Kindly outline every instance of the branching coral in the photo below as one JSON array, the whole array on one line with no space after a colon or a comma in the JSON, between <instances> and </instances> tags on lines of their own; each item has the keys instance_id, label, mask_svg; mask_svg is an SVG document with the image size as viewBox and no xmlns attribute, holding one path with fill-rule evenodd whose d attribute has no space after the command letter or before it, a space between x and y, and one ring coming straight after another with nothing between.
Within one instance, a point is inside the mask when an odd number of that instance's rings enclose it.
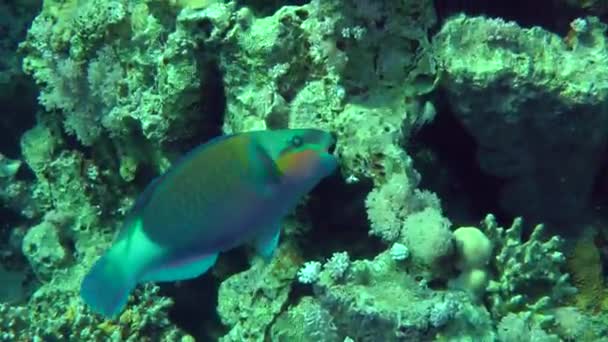
<instances>
[{"instance_id":1,"label":"branching coral","mask_svg":"<svg viewBox=\"0 0 608 342\"><path fill-rule=\"evenodd\" d=\"M503 317L509 313L530 310L539 312L557 304L576 292L569 282L569 275L562 271L566 259L560 250L564 241L559 236L554 236L547 240L543 241L543 225L536 225L528 240L524 242L522 234L523 226L521 218L515 219L511 227L506 229L499 227L493 215L488 215L482 223L482 229L494 245L495 255L491 263L495 273L495 278L491 280L487 288L487 295L491 311L495 317Z\"/></svg>"}]
</instances>

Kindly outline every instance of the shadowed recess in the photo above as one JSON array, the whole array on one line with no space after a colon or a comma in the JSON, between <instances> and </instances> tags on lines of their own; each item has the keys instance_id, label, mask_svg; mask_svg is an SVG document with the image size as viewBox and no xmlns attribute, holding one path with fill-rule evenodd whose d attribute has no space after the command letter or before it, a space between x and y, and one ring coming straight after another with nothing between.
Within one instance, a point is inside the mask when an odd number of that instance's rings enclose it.
<instances>
[{"instance_id":1,"label":"shadowed recess","mask_svg":"<svg viewBox=\"0 0 608 342\"><path fill-rule=\"evenodd\" d=\"M306 206L306 213L309 218L312 228L301 240L301 246L305 260L320 260L328 258L335 252L340 252L348 250L351 259L373 258L385 248L384 244L378 239L368 234L370 228L365 206L365 199L372 187L371 181L364 180L354 184L346 184L337 171L335 174L325 179L312 191Z\"/></svg>"},{"instance_id":2,"label":"shadowed recess","mask_svg":"<svg viewBox=\"0 0 608 342\"><path fill-rule=\"evenodd\" d=\"M438 114L433 122L422 127L411 139L408 150L414 161L414 167L422 176L420 187L435 192L442 201L442 207L447 217L455 223L477 225L479 220L489 213L494 214L500 222L510 223L513 217L508 216L500 209L498 201L502 180L491 175L486 174L479 168L476 156L477 147L475 142L448 107L445 102L440 100L438 104Z\"/></svg>"},{"instance_id":3,"label":"shadowed recess","mask_svg":"<svg viewBox=\"0 0 608 342\"><path fill-rule=\"evenodd\" d=\"M600 215L603 217L608 217L608 154L605 153L605 157L603 159L600 164L601 166L597 175L595 179L594 184L592 196L592 208L594 212L594 215L589 215L592 217L595 215Z\"/></svg>"},{"instance_id":4,"label":"shadowed recess","mask_svg":"<svg viewBox=\"0 0 608 342\"><path fill-rule=\"evenodd\" d=\"M481 0L435 0L434 2L440 23L449 17L459 13L464 13L471 16L475 16L484 15L488 17L495 18L499 17L507 21L516 21L521 27L528 27L539 26L550 31L564 36L569 30L569 24L573 19L586 15L581 10L566 7L562 4L556 4L556 1L548 0L533 1L529 0L497 0L493 1Z\"/></svg>"},{"instance_id":5,"label":"shadowed recess","mask_svg":"<svg viewBox=\"0 0 608 342\"><path fill-rule=\"evenodd\" d=\"M208 272L194 279L177 282L160 283L162 294L172 298L174 304L169 313L170 320L180 328L192 335L198 341L216 341L228 332L227 328L223 326L216 311L218 303L218 291L220 283L231 275L246 270L248 266L247 258L242 248L221 254L215 266ZM201 71L201 85L199 89L199 100L190 108L192 117L188 122L189 126L192 131L190 136L184 139L168 142L166 148L183 154L217 136L222 135L222 128L226 106L226 96L224 91L223 76L215 60L201 56L199 67ZM142 187L157 176L149 167L138 173L136 180L143 181Z\"/></svg>"},{"instance_id":6,"label":"shadowed recess","mask_svg":"<svg viewBox=\"0 0 608 342\"><path fill-rule=\"evenodd\" d=\"M217 136L222 135L222 127L227 104L226 94L224 90L223 75L220 70L216 60L204 58L206 56L201 56L199 65L201 84L198 93L198 100L192 106L188 115L191 116L187 122L190 133L187 138L177 140L168 143L169 149L179 151L183 154Z\"/></svg>"},{"instance_id":7,"label":"shadowed recess","mask_svg":"<svg viewBox=\"0 0 608 342\"><path fill-rule=\"evenodd\" d=\"M333 253L347 251L351 260L372 259L381 252L386 249L386 245L379 239L368 234L370 228L365 206L365 198L372 188L371 180L364 180L354 184L346 184L338 172L337 172L322 181L310 194L305 206L298 208L302 211L295 213L299 220L310 224L311 230L298 238L302 259L322 261L331 257ZM296 279L292 284L286 306L296 305L302 297L313 295L311 286L299 283Z\"/></svg>"},{"instance_id":8,"label":"shadowed recess","mask_svg":"<svg viewBox=\"0 0 608 342\"><path fill-rule=\"evenodd\" d=\"M0 152L9 158L14 159L19 158L20 154L20 139L24 132L34 126L36 122L35 116L37 108L36 90L32 82L28 80L17 80L18 83L14 86L15 94L0 94L0 108L2 108L2 113L0 119Z\"/></svg>"},{"instance_id":9,"label":"shadowed recess","mask_svg":"<svg viewBox=\"0 0 608 342\"><path fill-rule=\"evenodd\" d=\"M223 325L217 311L220 284L232 275L245 271L249 268L249 258L246 247L240 247L229 251L221 253L215 265L206 273L196 278L177 282L168 282L158 283L161 288L161 293L165 296L171 297L174 303L169 312L169 317L172 322L192 336L198 341L217 341L229 332L229 327Z\"/></svg>"},{"instance_id":10,"label":"shadowed recess","mask_svg":"<svg viewBox=\"0 0 608 342\"><path fill-rule=\"evenodd\" d=\"M253 10L256 16L262 17L269 16L273 15L276 11L285 6L301 6L306 4L310 2L310 0L249 0L247 1L238 1L240 7L247 7Z\"/></svg>"},{"instance_id":11,"label":"shadowed recess","mask_svg":"<svg viewBox=\"0 0 608 342\"><path fill-rule=\"evenodd\" d=\"M211 272L207 273L194 279L180 282L160 283L162 295L171 297L174 303L169 312L169 317L172 322L192 336L198 341L217 341L218 338L226 334L227 330L221 323L216 311L218 300L218 292L220 281L217 280Z\"/></svg>"}]
</instances>

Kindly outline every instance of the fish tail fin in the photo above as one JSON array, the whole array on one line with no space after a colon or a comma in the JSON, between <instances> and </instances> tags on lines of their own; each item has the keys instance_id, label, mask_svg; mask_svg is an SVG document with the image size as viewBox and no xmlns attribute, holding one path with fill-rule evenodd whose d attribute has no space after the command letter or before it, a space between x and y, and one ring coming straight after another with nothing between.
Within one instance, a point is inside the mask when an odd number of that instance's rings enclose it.
<instances>
[{"instance_id":1,"label":"fish tail fin","mask_svg":"<svg viewBox=\"0 0 608 342\"><path fill-rule=\"evenodd\" d=\"M114 316L120 312L126 304L129 293L136 287L136 282L134 278L125 267L123 263L113 260L108 253L100 258L93 266L89 272L85 277L81 285L80 294L86 304L90 306L92 310L108 317Z\"/></svg>"}]
</instances>

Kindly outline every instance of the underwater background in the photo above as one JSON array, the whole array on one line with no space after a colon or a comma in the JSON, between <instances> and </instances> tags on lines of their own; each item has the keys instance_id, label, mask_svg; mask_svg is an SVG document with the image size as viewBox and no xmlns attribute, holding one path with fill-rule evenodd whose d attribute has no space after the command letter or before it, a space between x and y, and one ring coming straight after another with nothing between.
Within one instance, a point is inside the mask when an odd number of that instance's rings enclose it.
<instances>
[{"instance_id":1,"label":"underwater background","mask_svg":"<svg viewBox=\"0 0 608 342\"><path fill-rule=\"evenodd\" d=\"M608 36L608 1L602 0L435 0L231 0L0 0L0 341L388 341L608 341ZM146 186L193 148L222 134L309 127L333 133L337 140L334 153L339 169L324 180L283 220L278 248L267 262L246 245L221 254L213 268L200 277L179 281L140 284L130 295L127 306L113 318L94 313L79 295L84 275L111 244L135 202Z\"/></svg>"}]
</instances>

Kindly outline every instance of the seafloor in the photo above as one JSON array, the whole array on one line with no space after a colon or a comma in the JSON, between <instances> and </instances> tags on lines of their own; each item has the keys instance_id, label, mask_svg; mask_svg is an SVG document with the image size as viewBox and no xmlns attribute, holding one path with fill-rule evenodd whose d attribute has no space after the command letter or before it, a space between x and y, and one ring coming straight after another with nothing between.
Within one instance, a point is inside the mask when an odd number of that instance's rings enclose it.
<instances>
[{"instance_id":1,"label":"seafloor","mask_svg":"<svg viewBox=\"0 0 608 342\"><path fill-rule=\"evenodd\" d=\"M608 37L608 0L330 0L294 1L231 0L0 0L0 341L355 341L387 342L396 341L608 341ZM92 311L79 294L82 278L111 243L140 192L186 152L218 135L289 128L316 128L331 132L338 138L334 154L340 169L323 181L283 220L280 241L273 258L265 263L248 245L223 253L210 271L192 280L139 284L118 316L107 318Z\"/></svg>"}]
</instances>

